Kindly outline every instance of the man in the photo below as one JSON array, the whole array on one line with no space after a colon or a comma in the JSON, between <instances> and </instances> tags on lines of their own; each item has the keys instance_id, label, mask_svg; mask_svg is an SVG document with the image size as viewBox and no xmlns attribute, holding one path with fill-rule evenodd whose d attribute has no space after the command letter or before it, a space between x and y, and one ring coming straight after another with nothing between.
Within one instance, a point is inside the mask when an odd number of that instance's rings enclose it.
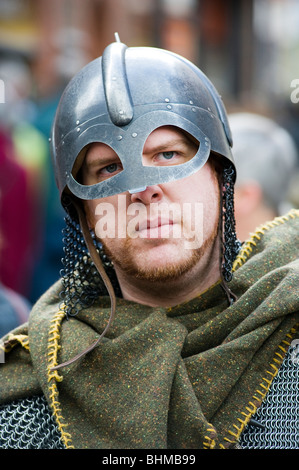
<instances>
[{"instance_id":1,"label":"man","mask_svg":"<svg viewBox=\"0 0 299 470\"><path fill-rule=\"evenodd\" d=\"M274 446L283 442L279 426L289 423L291 439L284 439L284 447L295 447L293 412L279 415L271 400L264 412L262 403L277 381L287 387L298 378L298 370L289 347L296 337L298 318L298 212L294 211L260 230L241 250L235 234L233 203L235 172L231 151L231 135L222 101L210 81L193 64L172 53L152 48L128 48L118 41L105 48L103 56L89 64L75 76L63 94L55 119L51 141L54 165L62 202L68 213L66 218L64 267L61 280L40 299L32 310L29 323L4 338L5 363L1 372L2 434L2 447L29 444L38 447L125 449L191 449L266 446L274 433ZM13 429L11 416L18 416L23 441ZM251 420L261 405L261 424ZM292 392L288 396L295 410L298 401ZM24 431L26 420L35 424Z\"/></svg>"},{"instance_id":2,"label":"man","mask_svg":"<svg viewBox=\"0 0 299 470\"><path fill-rule=\"evenodd\" d=\"M286 130L270 119L253 113L240 112L229 115L230 127L234 138L233 153L238 176L235 188L235 211L237 235L243 241L250 237L250 235L258 226L283 214L288 210L288 194L294 173L296 173L298 162L298 154L294 140Z\"/></svg>"}]
</instances>

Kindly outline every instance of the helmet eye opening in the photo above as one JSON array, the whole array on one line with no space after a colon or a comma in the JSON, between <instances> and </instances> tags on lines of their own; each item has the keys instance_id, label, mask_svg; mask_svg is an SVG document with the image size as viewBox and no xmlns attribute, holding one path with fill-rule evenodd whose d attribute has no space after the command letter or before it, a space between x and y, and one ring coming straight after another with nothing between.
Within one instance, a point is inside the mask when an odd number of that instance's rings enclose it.
<instances>
[{"instance_id":1,"label":"helmet eye opening","mask_svg":"<svg viewBox=\"0 0 299 470\"><path fill-rule=\"evenodd\" d=\"M143 166L168 166L181 165L193 159L198 152L200 144L191 134L179 127L170 125L165 125L154 129L148 136L143 147L142 158Z\"/></svg>"},{"instance_id":2,"label":"helmet eye opening","mask_svg":"<svg viewBox=\"0 0 299 470\"><path fill-rule=\"evenodd\" d=\"M95 142L85 147L79 154L73 167L72 175L79 184L85 186L93 186L93 185L109 179L123 171L123 164L119 157L113 148L106 144L101 142Z\"/></svg>"}]
</instances>

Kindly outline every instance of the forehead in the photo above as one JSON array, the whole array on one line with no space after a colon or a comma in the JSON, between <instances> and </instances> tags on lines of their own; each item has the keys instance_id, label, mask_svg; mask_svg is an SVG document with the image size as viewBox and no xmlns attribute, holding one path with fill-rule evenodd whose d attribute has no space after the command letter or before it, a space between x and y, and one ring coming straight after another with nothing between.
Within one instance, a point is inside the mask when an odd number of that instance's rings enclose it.
<instances>
[{"instance_id":1,"label":"forehead","mask_svg":"<svg viewBox=\"0 0 299 470\"><path fill-rule=\"evenodd\" d=\"M155 147L161 144L162 145L166 144L169 142L173 142L178 141L187 142L187 138L185 133L177 127L171 126L163 126L151 132L151 133L145 141L144 150L150 149L151 147Z\"/></svg>"}]
</instances>

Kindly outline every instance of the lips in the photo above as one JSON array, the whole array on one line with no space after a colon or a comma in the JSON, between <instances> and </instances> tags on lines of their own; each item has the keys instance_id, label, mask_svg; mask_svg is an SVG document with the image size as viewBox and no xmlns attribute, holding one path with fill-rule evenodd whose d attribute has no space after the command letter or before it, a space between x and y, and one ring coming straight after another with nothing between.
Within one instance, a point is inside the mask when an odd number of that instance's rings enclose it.
<instances>
[{"instance_id":1,"label":"lips","mask_svg":"<svg viewBox=\"0 0 299 470\"><path fill-rule=\"evenodd\" d=\"M173 225L173 221L169 219L164 219L159 217L159 218L151 220L147 220L140 223L138 225L136 229L136 230L140 232L144 230L149 230L158 228L165 225Z\"/></svg>"},{"instance_id":2,"label":"lips","mask_svg":"<svg viewBox=\"0 0 299 470\"><path fill-rule=\"evenodd\" d=\"M167 218L163 218L159 217L160 218L150 219L146 220L138 224L136 228L136 232L139 238L156 239L160 239L171 238L172 228L174 224L172 220Z\"/></svg>"}]
</instances>

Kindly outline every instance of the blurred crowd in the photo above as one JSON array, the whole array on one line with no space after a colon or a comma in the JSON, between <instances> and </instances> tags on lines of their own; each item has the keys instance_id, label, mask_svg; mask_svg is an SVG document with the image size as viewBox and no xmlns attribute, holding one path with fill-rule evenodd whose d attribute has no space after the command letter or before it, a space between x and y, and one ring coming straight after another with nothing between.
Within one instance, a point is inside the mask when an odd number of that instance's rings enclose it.
<instances>
[{"instance_id":1,"label":"blurred crowd","mask_svg":"<svg viewBox=\"0 0 299 470\"><path fill-rule=\"evenodd\" d=\"M31 306L59 277L62 255L62 233L64 213L61 207L52 169L48 142L51 126L62 89L61 84L47 95L39 96L36 90L34 78L30 65L22 55L1 52L0 57L0 79L4 82L5 102L0 104L0 337L27 319ZM236 189L236 214L238 235L241 241L246 240L258 225L282 214L292 207L299 207L298 184L298 147L288 132L268 118L249 113L243 112L231 114L230 119L234 142L233 152L235 157L238 174Z\"/></svg>"},{"instance_id":2,"label":"blurred crowd","mask_svg":"<svg viewBox=\"0 0 299 470\"><path fill-rule=\"evenodd\" d=\"M48 142L51 126L61 91L57 89L48 96L37 96L35 92L35 83L30 64L21 54L2 51L0 55L0 78L4 86L4 102L0 104L0 280L1 284L0 299L0 336L26 320L31 306L50 285L58 279L62 254L61 232L63 224L63 213L60 205L53 174Z\"/></svg>"}]
</instances>

